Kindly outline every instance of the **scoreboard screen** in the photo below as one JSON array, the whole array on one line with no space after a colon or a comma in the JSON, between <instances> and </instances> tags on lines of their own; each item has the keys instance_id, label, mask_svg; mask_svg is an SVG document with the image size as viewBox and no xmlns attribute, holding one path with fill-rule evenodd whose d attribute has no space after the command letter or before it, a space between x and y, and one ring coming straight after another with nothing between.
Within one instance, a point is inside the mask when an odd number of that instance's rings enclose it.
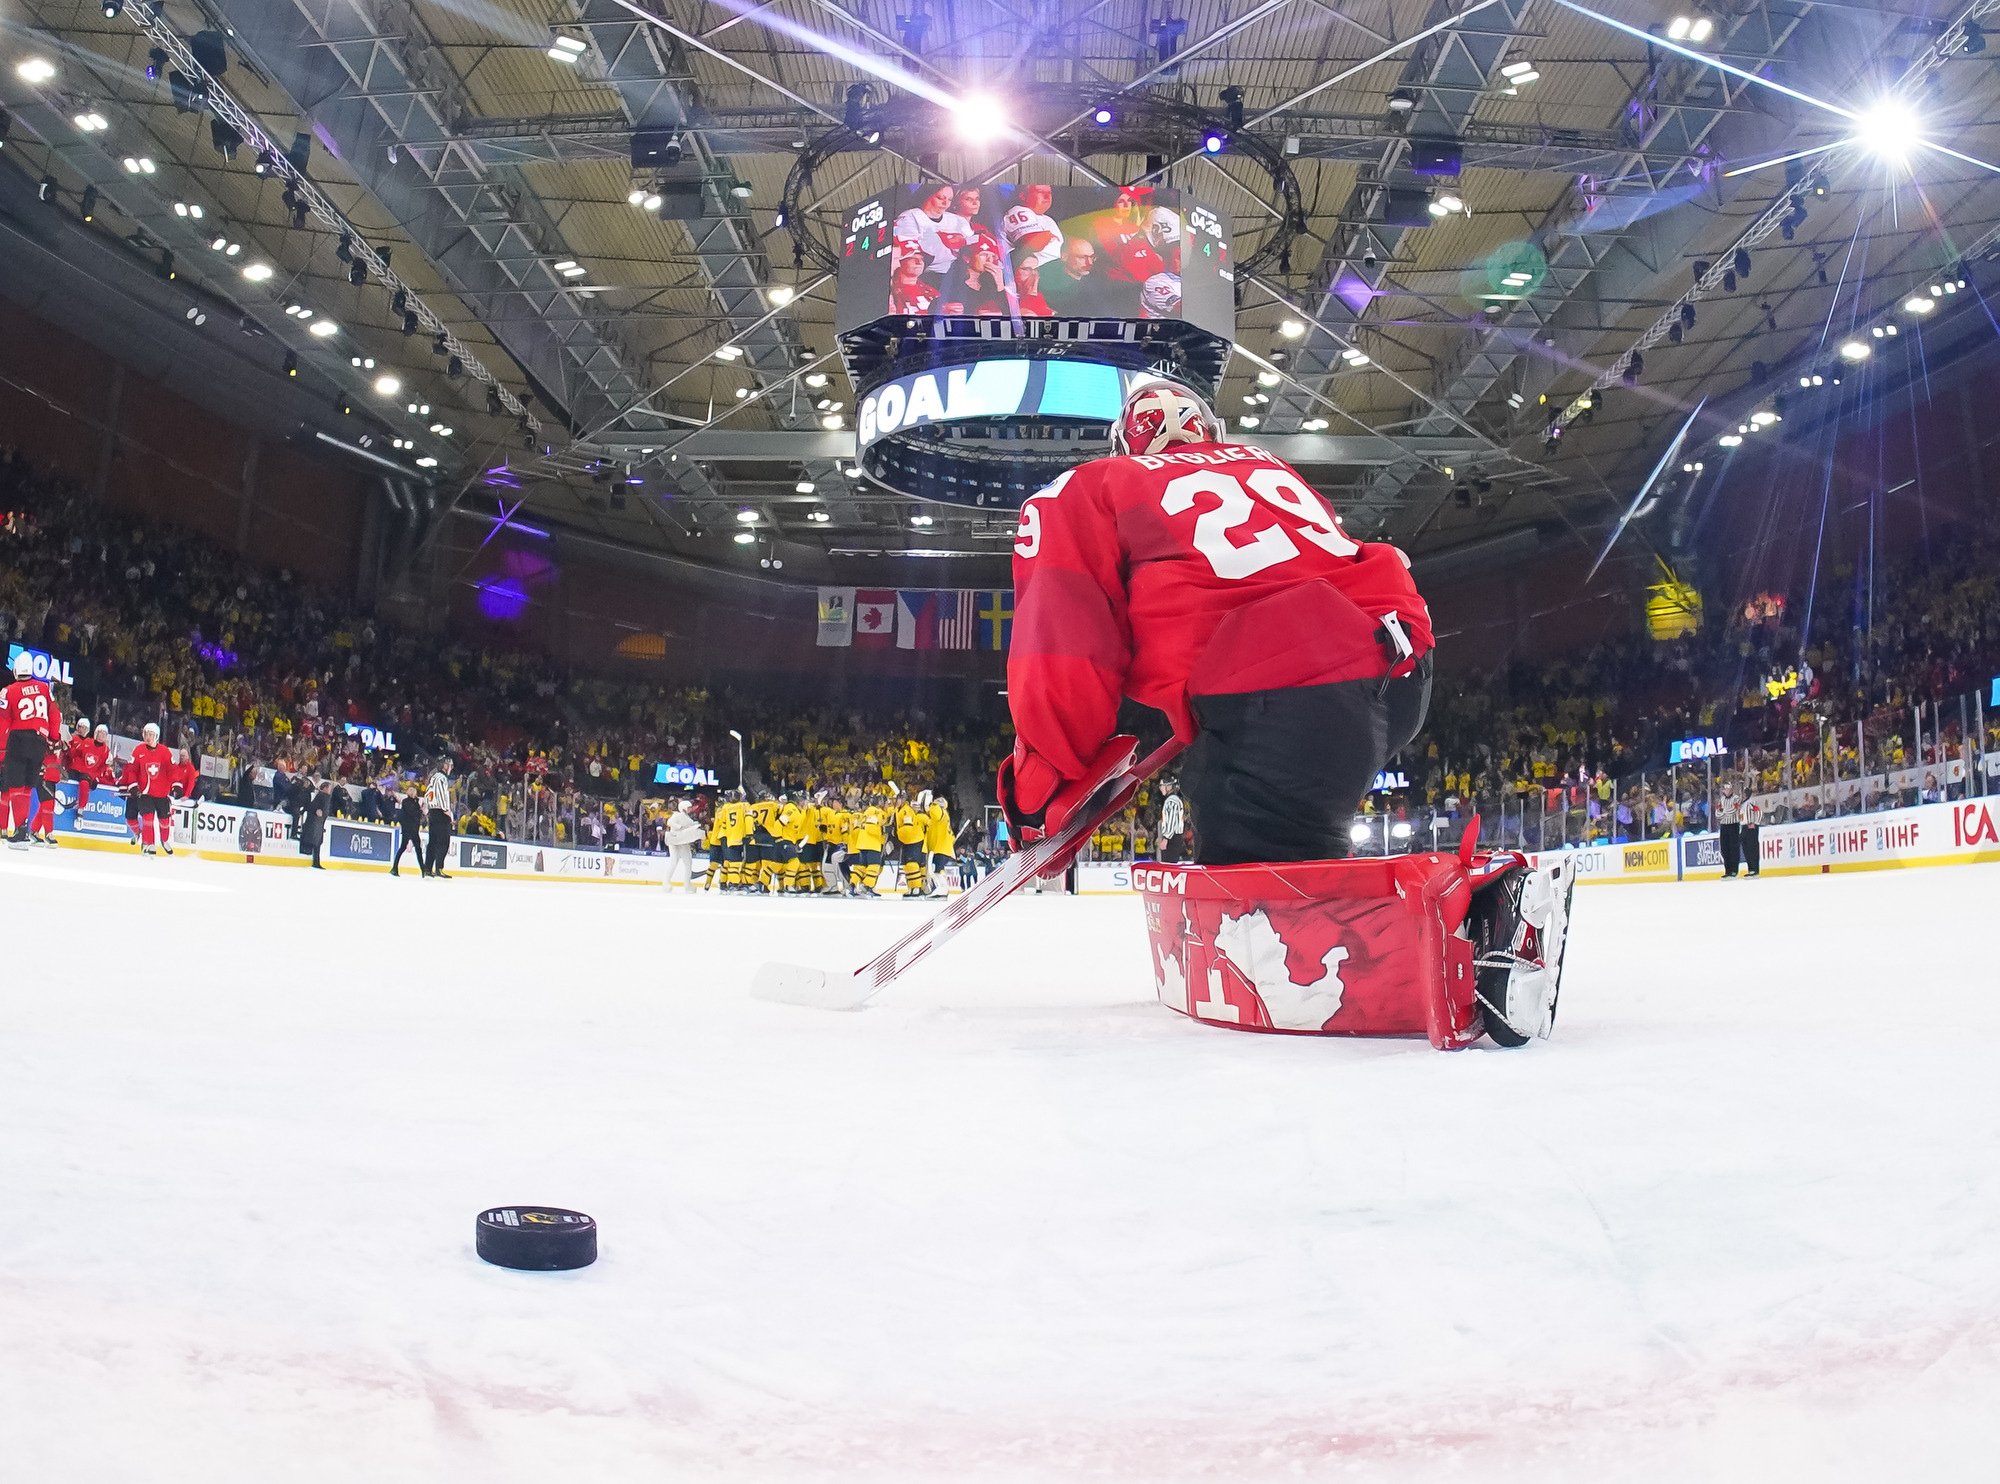
<instances>
[{"instance_id":1,"label":"scoreboard screen","mask_svg":"<svg viewBox=\"0 0 2000 1484\"><path fill-rule=\"evenodd\" d=\"M1228 342L1234 335L1234 277L1227 230L1215 210L1179 191L1165 188L924 184L896 188L858 204L844 216L836 328L843 334L880 319L898 317L1102 320L1181 320Z\"/></svg>"}]
</instances>

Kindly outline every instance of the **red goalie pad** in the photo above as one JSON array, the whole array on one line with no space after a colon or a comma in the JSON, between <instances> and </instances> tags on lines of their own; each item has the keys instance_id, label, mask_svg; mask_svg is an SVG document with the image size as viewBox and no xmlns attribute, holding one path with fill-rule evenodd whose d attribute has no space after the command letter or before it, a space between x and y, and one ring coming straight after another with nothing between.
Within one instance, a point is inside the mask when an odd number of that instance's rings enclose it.
<instances>
[{"instance_id":1,"label":"red goalie pad","mask_svg":"<svg viewBox=\"0 0 2000 1484\"><path fill-rule=\"evenodd\" d=\"M1327 1035L1425 1035L1437 1049L1461 1049L1483 1034L1474 992L1474 944L1460 933L1476 888L1526 864L1524 857L1509 852L1477 858L1469 867L1453 854L1418 854L1393 858L1219 867L1141 866L1133 878L1144 899L1156 987L1164 1005L1191 1017L1239 1029Z\"/></svg>"}]
</instances>

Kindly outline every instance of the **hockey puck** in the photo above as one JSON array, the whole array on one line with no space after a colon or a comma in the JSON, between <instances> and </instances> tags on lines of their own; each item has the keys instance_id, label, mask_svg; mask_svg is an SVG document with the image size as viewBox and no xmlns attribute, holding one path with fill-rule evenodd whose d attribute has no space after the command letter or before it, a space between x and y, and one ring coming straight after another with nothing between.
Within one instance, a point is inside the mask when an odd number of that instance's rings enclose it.
<instances>
[{"instance_id":1,"label":"hockey puck","mask_svg":"<svg viewBox=\"0 0 2000 1484\"><path fill-rule=\"evenodd\" d=\"M591 1216L566 1209L526 1206L485 1209L476 1221L476 1252L484 1261L512 1269L538 1271L570 1270L588 1266L597 1259L597 1224Z\"/></svg>"}]
</instances>

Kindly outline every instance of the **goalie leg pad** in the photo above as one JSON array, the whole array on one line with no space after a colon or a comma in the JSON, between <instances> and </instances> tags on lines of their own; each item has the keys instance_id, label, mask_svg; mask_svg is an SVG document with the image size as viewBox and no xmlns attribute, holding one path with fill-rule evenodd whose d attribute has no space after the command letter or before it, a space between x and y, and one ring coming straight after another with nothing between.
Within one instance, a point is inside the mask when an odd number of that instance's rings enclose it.
<instances>
[{"instance_id":1,"label":"goalie leg pad","mask_svg":"<svg viewBox=\"0 0 2000 1484\"><path fill-rule=\"evenodd\" d=\"M1145 904L1155 986L1163 1004L1190 1017L1238 1029L1328 1035L1425 1035L1438 1049L1459 1049L1478 1039L1483 1027L1474 993L1472 942L1460 932L1473 898L1467 867L1453 854L1421 854L1393 858L1209 867L1144 866L1133 873Z\"/></svg>"}]
</instances>

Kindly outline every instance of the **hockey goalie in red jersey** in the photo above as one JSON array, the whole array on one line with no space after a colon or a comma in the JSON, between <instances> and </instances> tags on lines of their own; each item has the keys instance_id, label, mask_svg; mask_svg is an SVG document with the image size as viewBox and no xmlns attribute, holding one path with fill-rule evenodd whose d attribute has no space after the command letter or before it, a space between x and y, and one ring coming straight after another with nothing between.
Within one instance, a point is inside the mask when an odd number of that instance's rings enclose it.
<instances>
[{"instance_id":1,"label":"hockey goalie in red jersey","mask_svg":"<svg viewBox=\"0 0 2000 1484\"><path fill-rule=\"evenodd\" d=\"M1433 641L1429 612L1397 547L1354 540L1322 497L1284 462L1256 447L1226 444L1220 421L1192 388L1160 379L1133 390L1112 430L1113 455L1070 470L1023 504L1014 553L1016 607L1007 681L1017 745L999 772L1000 803L1023 838L1059 828L1133 745L1112 735L1123 696L1163 711L1188 747L1181 782L1191 812L1195 864L1138 871L1161 1002L1184 1014L1242 1028L1338 1035L1426 1034L1438 1048L1464 1047L1483 1034L1513 1046L1551 1029L1573 866L1533 869L1525 855L1430 852L1348 861L1353 813L1378 771L1419 732L1429 703Z\"/></svg>"},{"instance_id":2,"label":"hockey goalie in red jersey","mask_svg":"<svg viewBox=\"0 0 2000 1484\"><path fill-rule=\"evenodd\" d=\"M1024 503L1014 553L1016 608L1007 678L1017 746L1001 770L1001 801L1018 829L1055 828L1082 799L1125 695L1165 713L1190 749L1181 782L1193 816L1197 861L1205 865L1335 859L1347 855L1353 812L1376 773L1421 727L1428 704L1433 640L1429 614L1398 548L1353 540L1321 496L1282 460L1253 446L1226 443L1220 421L1191 388L1160 379L1133 391L1112 431L1113 456L1071 469Z\"/></svg>"}]
</instances>

